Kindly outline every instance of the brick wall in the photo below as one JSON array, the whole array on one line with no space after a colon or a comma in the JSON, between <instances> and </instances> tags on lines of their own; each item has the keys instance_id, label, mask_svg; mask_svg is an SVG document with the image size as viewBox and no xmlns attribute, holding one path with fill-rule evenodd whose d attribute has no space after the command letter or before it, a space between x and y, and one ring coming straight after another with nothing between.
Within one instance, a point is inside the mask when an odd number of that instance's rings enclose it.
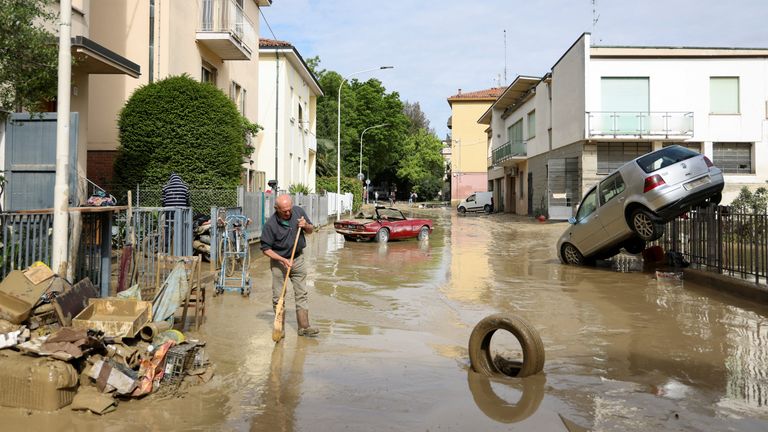
<instances>
[{"instance_id":1,"label":"brick wall","mask_svg":"<svg viewBox=\"0 0 768 432\"><path fill-rule=\"evenodd\" d=\"M114 172L114 162L117 152L115 151L99 151L94 150L88 151L87 158L87 177L93 182L111 192L110 187L113 182Z\"/></svg>"}]
</instances>

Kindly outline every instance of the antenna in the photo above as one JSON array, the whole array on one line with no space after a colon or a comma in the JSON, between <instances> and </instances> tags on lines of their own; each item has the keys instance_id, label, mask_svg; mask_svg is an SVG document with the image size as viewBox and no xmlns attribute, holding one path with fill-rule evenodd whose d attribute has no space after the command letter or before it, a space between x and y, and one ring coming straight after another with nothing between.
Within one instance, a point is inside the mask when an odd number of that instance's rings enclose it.
<instances>
[{"instance_id":1,"label":"antenna","mask_svg":"<svg viewBox=\"0 0 768 432\"><path fill-rule=\"evenodd\" d=\"M506 34L506 30L505 28L503 32L504 38L504 85L508 84L507 83L507 51Z\"/></svg>"}]
</instances>

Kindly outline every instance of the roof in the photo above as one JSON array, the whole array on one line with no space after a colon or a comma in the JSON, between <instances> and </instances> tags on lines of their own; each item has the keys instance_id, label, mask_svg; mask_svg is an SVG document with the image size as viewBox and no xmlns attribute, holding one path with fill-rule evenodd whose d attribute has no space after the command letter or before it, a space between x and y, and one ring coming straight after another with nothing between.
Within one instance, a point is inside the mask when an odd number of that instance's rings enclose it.
<instances>
[{"instance_id":1,"label":"roof","mask_svg":"<svg viewBox=\"0 0 768 432\"><path fill-rule=\"evenodd\" d=\"M594 58L714 58L723 58L768 57L768 48L749 48L727 47L688 47L682 46L678 47L670 46L593 46L590 49L590 56Z\"/></svg>"},{"instance_id":2,"label":"roof","mask_svg":"<svg viewBox=\"0 0 768 432\"><path fill-rule=\"evenodd\" d=\"M494 109L505 109L516 104L533 88L543 79L541 77L525 76L517 76L513 82L507 87L503 91L496 100L484 113L478 120L478 123L485 124L490 124L491 120L491 114Z\"/></svg>"},{"instance_id":3,"label":"roof","mask_svg":"<svg viewBox=\"0 0 768 432\"><path fill-rule=\"evenodd\" d=\"M324 94L317 79L307 65L303 58L295 47L290 42L272 39L259 38L259 55L266 58L272 55L283 54L298 72L302 77L318 96L323 96Z\"/></svg>"},{"instance_id":4,"label":"roof","mask_svg":"<svg viewBox=\"0 0 768 432\"><path fill-rule=\"evenodd\" d=\"M500 96L505 89L504 87L494 87L492 88L469 92L463 92L459 89L458 93L452 96L447 99L450 104L455 101L493 101Z\"/></svg>"}]
</instances>

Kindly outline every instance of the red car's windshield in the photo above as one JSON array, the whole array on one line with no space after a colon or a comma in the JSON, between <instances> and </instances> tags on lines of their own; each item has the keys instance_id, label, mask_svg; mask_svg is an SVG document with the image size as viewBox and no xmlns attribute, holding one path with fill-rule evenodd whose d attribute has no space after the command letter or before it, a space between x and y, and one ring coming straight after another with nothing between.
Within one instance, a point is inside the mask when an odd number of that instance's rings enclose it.
<instances>
[{"instance_id":1,"label":"red car's windshield","mask_svg":"<svg viewBox=\"0 0 768 432\"><path fill-rule=\"evenodd\" d=\"M377 208L376 211L378 219L397 220L405 220L405 218L401 211L395 209L383 208Z\"/></svg>"}]
</instances>

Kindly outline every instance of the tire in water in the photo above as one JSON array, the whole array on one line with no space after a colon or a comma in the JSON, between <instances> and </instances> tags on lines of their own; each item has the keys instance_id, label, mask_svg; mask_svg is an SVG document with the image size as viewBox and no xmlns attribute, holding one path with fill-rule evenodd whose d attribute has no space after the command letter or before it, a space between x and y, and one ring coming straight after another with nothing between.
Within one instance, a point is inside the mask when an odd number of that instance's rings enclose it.
<instances>
[{"instance_id":1,"label":"tire in water","mask_svg":"<svg viewBox=\"0 0 768 432\"><path fill-rule=\"evenodd\" d=\"M525 377L537 374L543 370L545 355L543 343L538 333L529 323L522 319L509 314L494 314L483 319L474 327L469 340L469 353L471 366L474 371L490 377L503 377L510 376L499 368L499 361L492 358L491 345L491 338L497 330L505 330L512 334L519 341L523 354L521 367L512 369L511 373L517 372L515 377Z\"/></svg>"}]
</instances>

